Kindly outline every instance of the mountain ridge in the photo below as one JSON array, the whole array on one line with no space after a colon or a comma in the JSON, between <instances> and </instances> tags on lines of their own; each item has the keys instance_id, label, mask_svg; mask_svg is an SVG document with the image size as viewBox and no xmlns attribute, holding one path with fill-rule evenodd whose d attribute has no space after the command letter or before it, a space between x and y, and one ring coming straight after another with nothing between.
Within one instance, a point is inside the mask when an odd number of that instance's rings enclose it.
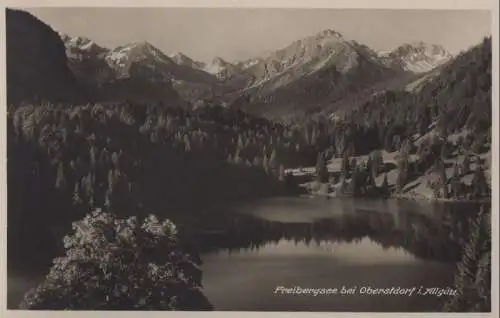
<instances>
[{"instance_id":1,"label":"mountain ridge","mask_svg":"<svg viewBox=\"0 0 500 318\"><path fill-rule=\"evenodd\" d=\"M386 53L377 52L363 44L345 37L339 32L332 29L327 29L295 41L263 57L254 57L242 61L230 62L220 57L215 57L208 63L197 61L181 52L166 54L148 41L133 42L110 49L100 45L85 37L60 34L66 49L67 63L76 78L90 87L97 86L98 99L107 99L105 89L115 91L111 98L140 99L154 91L162 95L160 99L167 98L175 93L184 101L191 104L209 100L259 114L295 112L301 113L323 108L334 109L340 100L358 92L380 91L384 89L385 82L407 81L414 73L416 78L449 61L453 57L439 45L425 43L421 41L405 43ZM157 87L149 93L136 97L125 91L122 97L114 87L120 81L135 83L143 89L149 85ZM172 89L172 93L162 94Z\"/></svg>"},{"instance_id":2,"label":"mountain ridge","mask_svg":"<svg viewBox=\"0 0 500 318\"><path fill-rule=\"evenodd\" d=\"M141 41L124 44L112 49L105 48L96 44L103 49L97 55L85 49L88 44L84 41L78 41L78 37L64 36L67 52L77 52L86 51L88 64L99 65L100 72L87 74L92 68L84 66L81 60L68 53L74 69L79 69L76 73L87 82L95 80L101 84L105 83L109 85L118 80L141 80L143 88L148 83L153 86L158 86L160 94L162 83L167 91L170 85L181 98L187 102L210 93L217 82L216 78L201 69L196 68L177 62L148 41ZM182 58L192 60L183 54Z\"/></svg>"},{"instance_id":3,"label":"mountain ridge","mask_svg":"<svg viewBox=\"0 0 500 318\"><path fill-rule=\"evenodd\" d=\"M377 53L367 46L345 38L341 33L329 29L293 42L289 45L272 53L261 62L250 67L245 71L251 74L252 80L232 102L239 107L249 111L253 108L259 108L257 112L272 113L286 112L287 104L293 111L322 106L332 102L344 93L353 93L379 81L385 80L389 77L407 73L401 68L390 68L380 60ZM305 106L298 105L305 103L312 104ZM364 75L358 71L369 72Z\"/></svg>"}]
</instances>

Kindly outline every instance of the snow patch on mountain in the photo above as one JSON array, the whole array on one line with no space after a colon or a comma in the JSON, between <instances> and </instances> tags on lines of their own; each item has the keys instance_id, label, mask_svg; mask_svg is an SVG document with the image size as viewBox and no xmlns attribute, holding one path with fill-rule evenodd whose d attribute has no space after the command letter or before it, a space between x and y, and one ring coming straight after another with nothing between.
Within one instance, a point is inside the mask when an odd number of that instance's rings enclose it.
<instances>
[{"instance_id":1,"label":"snow patch on mountain","mask_svg":"<svg viewBox=\"0 0 500 318\"><path fill-rule=\"evenodd\" d=\"M225 61L221 58L220 57L216 57L209 63L205 65L204 70L207 71L207 72L215 75L215 74L219 73L225 69L229 64L229 63Z\"/></svg>"},{"instance_id":2,"label":"snow patch on mountain","mask_svg":"<svg viewBox=\"0 0 500 318\"><path fill-rule=\"evenodd\" d=\"M254 80L247 89L259 86L265 85L267 90L272 90L329 67L334 66L340 73L346 73L351 69L358 65L358 57L362 54L366 55L369 50L356 42L345 39L342 34L334 30L328 29L311 36L297 40L288 46L275 52L271 53L268 57L259 60L245 70L253 75ZM373 51L372 55L377 56Z\"/></svg>"},{"instance_id":3,"label":"snow patch on mountain","mask_svg":"<svg viewBox=\"0 0 500 318\"><path fill-rule=\"evenodd\" d=\"M162 62L168 64L173 64L174 62L162 52L148 42L136 42L123 46L117 48L113 50L107 55L106 59L112 63L117 64L123 64L124 62L143 61L157 61Z\"/></svg>"},{"instance_id":4,"label":"snow patch on mountain","mask_svg":"<svg viewBox=\"0 0 500 318\"><path fill-rule=\"evenodd\" d=\"M446 51L442 46L433 44L428 44L421 41L419 42L415 42L404 44L389 52L380 54L380 57L389 65L399 65L405 70L417 73L425 73L447 62L453 58L453 55Z\"/></svg>"},{"instance_id":5,"label":"snow patch on mountain","mask_svg":"<svg viewBox=\"0 0 500 318\"><path fill-rule=\"evenodd\" d=\"M93 41L88 38L80 36L70 36L66 34L60 33L59 34L66 46L76 47L81 49L85 48L89 48L92 44L96 44Z\"/></svg>"},{"instance_id":6,"label":"snow patch on mountain","mask_svg":"<svg viewBox=\"0 0 500 318\"><path fill-rule=\"evenodd\" d=\"M262 62L263 60L263 59L258 57L256 58L252 58L245 60L236 62L235 65L237 67L242 70L244 70L253 66L257 64Z\"/></svg>"},{"instance_id":7,"label":"snow patch on mountain","mask_svg":"<svg viewBox=\"0 0 500 318\"><path fill-rule=\"evenodd\" d=\"M84 55L86 56L93 55L106 54L109 50L97 44L92 40L88 38L80 36L70 36L66 34L60 33L59 34L65 46L68 58L78 59L82 59Z\"/></svg>"},{"instance_id":8,"label":"snow patch on mountain","mask_svg":"<svg viewBox=\"0 0 500 318\"><path fill-rule=\"evenodd\" d=\"M168 57L160 50L152 45L148 42L136 42L118 47L110 51L105 57L106 63L115 70L119 78L130 77L133 65L140 65L140 69L147 71L151 78L161 79L163 81L172 79L169 69L171 66L176 65L174 61Z\"/></svg>"}]
</instances>

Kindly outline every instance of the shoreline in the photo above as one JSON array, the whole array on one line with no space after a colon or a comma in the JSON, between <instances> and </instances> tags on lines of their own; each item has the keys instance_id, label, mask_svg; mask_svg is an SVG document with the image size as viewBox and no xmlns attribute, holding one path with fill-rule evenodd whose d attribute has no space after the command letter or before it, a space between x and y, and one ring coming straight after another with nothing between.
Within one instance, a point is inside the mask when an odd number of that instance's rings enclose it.
<instances>
[{"instance_id":1,"label":"shoreline","mask_svg":"<svg viewBox=\"0 0 500 318\"><path fill-rule=\"evenodd\" d=\"M432 198L424 196L415 195L409 194L392 194L388 197L390 198L397 199L403 199L413 201L420 201L418 202L426 201L430 203L440 202L441 203L472 203L483 204L490 203L491 205L491 198L483 199L478 199L474 200L468 199L462 199Z\"/></svg>"},{"instance_id":2,"label":"shoreline","mask_svg":"<svg viewBox=\"0 0 500 318\"><path fill-rule=\"evenodd\" d=\"M410 193L400 194L393 193L387 196L362 196L342 195L338 195L335 191L327 193L325 193L318 191L307 191L307 187L303 187L306 189L306 193L299 195L299 197L309 197L307 198L316 197L337 198L346 197L364 199L379 199L384 200L393 199L413 201L417 202L440 203L450 203L454 204L465 203L491 204L491 197L482 199L465 199L435 198L429 197L422 195L414 194Z\"/></svg>"}]
</instances>

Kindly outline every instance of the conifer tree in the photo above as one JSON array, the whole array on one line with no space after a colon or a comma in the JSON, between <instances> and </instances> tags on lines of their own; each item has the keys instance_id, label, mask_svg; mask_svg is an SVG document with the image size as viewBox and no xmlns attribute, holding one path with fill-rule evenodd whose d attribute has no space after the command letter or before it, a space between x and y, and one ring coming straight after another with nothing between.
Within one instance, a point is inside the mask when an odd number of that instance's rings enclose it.
<instances>
[{"instance_id":1,"label":"conifer tree","mask_svg":"<svg viewBox=\"0 0 500 318\"><path fill-rule=\"evenodd\" d=\"M349 167L351 171L354 171L358 165L357 162L356 158L354 157L353 157L350 162Z\"/></svg>"},{"instance_id":2,"label":"conifer tree","mask_svg":"<svg viewBox=\"0 0 500 318\"><path fill-rule=\"evenodd\" d=\"M439 177L439 181L438 186L441 190L442 196L444 199L448 198L448 186L447 188L448 181L446 173L445 165L444 161L440 160L437 164L437 166Z\"/></svg>"},{"instance_id":3,"label":"conifer tree","mask_svg":"<svg viewBox=\"0 0 500 318\"><path fill-rule=\"evenodd\" d=\"M269 158L268 164L268 168L272 169L276 169L276 151L274 148Z\"/></svg>"},{"instance_id":4,"label":"conifer tree","mask_svg":"<svg viewBox=\"0 0 500 318\"><path fill-rule=\"evenodd\" d=\"M349 165L349 158L346 150L345 152L344 150L343 154L341 166L341 171L344 176L347 177L349 173L350 168Z\"/></svg>"},{"instance_id":5,"label":"conifer tree","mask_svg":"<svg viewBox=\"0 0 500 318\"><path fill-rule=\"evenodd\" d=\"M398 167L396 185L396 192L401 193L408 180L408 158L405 153L403 153L401 158L399 158L398 163Z\"/></svg>"},{"instance_id":6,"label":"conifer tree","mask_svg":"<svg viewBox=\"0 0 500 318\"><path fill-rule=\"evenodd\" d=\"M461 174L463 175L467 175L470 171L470 160L468 155L466 153L465 155L462 164L461 170Z\"/></svg>"},{"instance_id":7,"label":"conifer tree","mask_svg":"<svg viewBox=\"0 0 500 318\"><path fill-rule=\"evenodd\" d=\"M256 156L255 156L253 161L253 165L257 167L262 166L262 161L258 155Z\"/></svg>"},{"instance_id":8,"label":"conifer tree","mask_svg":"<svg viewBox=\"0 0 500 318\"><path fill-rule=\"evenodd\" d=\"M63 190L66 188L66 178L64 172L64 167L62 162L58 164L57 172L56 181L55 185L56 189Z\"/></svg>"},{"instance_id":9,"label":"conifer tree","mask_svg":"<svg viewBox=\"0 0 500 318\"><path fill-rule=\"evenodd\" d=\"M453 173L452 177L450 181L452 196L457 199L462 195L461 190L461 183L459 169L458 163L455 163L454 166Z\"/></svg>"},{"instance_id":10,"label":"conifer tree","mask_svg":"<svg viewBox=\"0 0 500 318\"><path fill-rule=\"evenodd\" d=\"M328 170L325 162L325 158L323 153L319 153L317 157L316 170L316 180L323 183L328 182Z\"/></svg>"},{"instance_id":11,"label":"conifer tree","mask_svg":"<svg viewBox=\"0 0 500 318\"><path fill-rule=\"evenodd\" d=\"M346 176L341 176L341 184L339 190L339 194L341 195L345 195L347 192L348 186L347 181L345 177Z\"/></svg>"},{"instance_id":12,"label":"conifer tree","mask_svg":"<svg viewBox=\"0 0 500 318\"><path fill-rule=\"evenodd\" d=\"M268 164L268 159L267 154L264 154L262 165L263 168L266 173L268 173L269 169Z\"/></svg>"},{"instance_id":13,"label":"conifer tree","mask_svg":"<svg viewBox=\"0 0 500 318\"><path fill-rule=\"evenodd\" d=\"M73 193L72 200L73 205L78 206L82 204L83 202L81 196L80 189L78 181L75 185Z\"/></svg>"},{"instance_id":14,"label":"conifer tree","mask_svg":"<svg viewBox=\"0 0 500 318\"><path fill-rule=\"evenodd\" d=\"M384 178L381 187L382 192L384 195L388 195L389 193L389 186L387 173L384 173Z\"/></svg>"},{"instance_id":15,"label":"conifer tree","mask_svg":"<svg viewBox=\"0 0 500 318\"><path fill-rule=\"evenodd\" d=\"M360 171L358 166L356 166L355 168L354 166L353 172L351 176L351 181L350 185L353 197L354 196L358 196L360 193Z\"/></svg>"},{"instance_id":16,"label":"conifer tree","mask_svg":"<svg viewBox=\"0 0 500 318\"><path fill-rule=\"evenodd\" d=\"M107 176L108 184L108 189L113 189L115 185L115 174L114 174L112 169L111 168L108 172L108 178Z\"/></svg>"},{"instance_id":17,"label":"conifer tree","mask_svg":"<svg viewBox=\"0 0 500 318\"><path fill-rule=\"evenodd\" d=\"M475 170L473 179L472 180L473 194L474 198L480 198L487 195L488 193L488 186L483 168L482 168L481 164L478 164Z\"/></svg>"},{"instance_id":18,"label":"conifer tree","mask_svg":"<svg viewBox=\"0 0 500 318\"><path fill-rule=\"evenodd\" d=\"M380 171L380 167L384 164L382 155L380 151L379 150L375 150L370 154L371 164L371 173L374 179L378 176Z\"/></svg>"},{"instance_id":19,"label":"conifer tree","mask_svg":"<svg viewBox=\"0 0 500 318\"><path fill-rule=\"evenodd\" d=\"M441 146L441 150L440 155L441 159L444 160L448 158L448 146L446 141L444 141Z\"/></svg>"},{"instance_id":20,"label":"conifer tree","mask_svg":"<svg viewBox=\"0 0 500 318\"><path fill-rule=\"evenodd\" d=\"M186 152L190 152L191 150L191 142L189 136L186 134L184 137L184 151Z\"/></svg>"},{"instance_id":21,"label":"conifer tree","mask_svg":"<svg viewBox=\"0 0 500 318\"><path fill-rule=\"evenodd\" d=\"M236 149L236 152L233 159L233 162L238 165L242 163L243 161L243 160L240 156L240 149Z\"/></svg>"},{"instance_id":22,"label":"conifer tree","mask_svg":"<svg viewBox=\"0 0 500 318\"><path fill-rule=\"evenodd\" d=\"M89 153L90 155L90 164L92 169L95 169L96 167L96 150L94 146L93 145L90 149Z\"/></svg>"},{"instance_id":23,"label":"conifer tree","mask_svg":"<svg viewBox=\"0 0 500 318\"><path fill-rule=\"evenodd\" d=\"M284 180L285 182L285 170L283 164L280 164L279 169L279 180L283 182Z\"/></svg>"},{"instance_id":24,"label":"conifer tree","mask_svg":"<svg viewBox=\"0 0 500 318\"><path fill-rule=\"evenodd\" d=\"M243 140L241 135L238 135L237 147L240 149L243 149L244 147L244 145Z\"/></svg>"},{"instance_id":25,"label":"conifer tree","mask_svg":"<svg viewBox=\"0 0 500 318\"><path fill-rule=\"evenodd\" d=\"M484 204L476 218L471 221L472 225L469 234L468 241L464 247L461 260L458 264L454 284L458 294L454 296L446 303L444 308L446 311L463 312L482 312L491 310L491 215L489 211L487 212Z\"/></svg>"}]
</instances>

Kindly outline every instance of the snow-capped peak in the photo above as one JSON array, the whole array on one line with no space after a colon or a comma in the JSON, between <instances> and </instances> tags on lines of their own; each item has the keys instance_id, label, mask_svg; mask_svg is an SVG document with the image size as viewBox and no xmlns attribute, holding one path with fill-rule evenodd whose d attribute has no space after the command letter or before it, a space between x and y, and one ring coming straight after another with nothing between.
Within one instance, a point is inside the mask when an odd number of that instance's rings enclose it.
<instances>
[{"instance_id":1,"label":"snow-capped peak","mask_svg":"<svg viewBox=\"0 0 500 318\"><path fill-rule=\"evenodd\" d=\"M133 42L126 46L121 48L121 51L129 51L130 57L140 59L152 57L164 59L167 58L165 54L155 47L150 43L146 41L142 41L140 42Z\"/></svg>"},{"instance_id":2,"label":"snow-capped peak","mask_svg":"<svg viewBox=\"0 0 500 318\"><path fill-rule=\"evenodd\" d=\"M428 44L422 41L413 42L402 45L395 50L400 54L417 53L429 55L436 55L447 56L447 55L451 56L451 54L446 51L441 45L432 44Z\"/></svg>"},{"instance_id":3,"label":"snow-capped peak","mask_svg":"<svg viewBox=\"0 0 500 318\"><path fill-rule=\"evenodd\" d=\"M225 70L226 68L227 67L232 65L228 62L219 57L215 57L210 63L206 64L204 70L209 73L213 74L217 74Z\"/></svg>"},{"instance_id":4,"label":"snow-capped peak","mask_svg":"<svg viewBox=\"0 0 500 318\"><path fill-rule=\"evenodd\" d=\"M88 38L81 36L72 36L65 34L61 33L59 34L66 47L76 48L82 50L87 50L87 51L96 49L105 50L104 48L98 45L92 40Z\"/></svg>"},{"instance_id":5,"label":"snow-capped peak","mask_svg":"<svg viewBox=\"0 0 500 318\"><path fill-rule=\"evenodd\" d=\"M141 42L135 42L122 46L116 48L110 52L106 58L107 62L114 64L123 64L124 62L145 61L158 61L167 64L171 64L175 63L160 50L145 40Z\"/></svg>"},{"instance_id":6,"label":"snow-capped peak","mask_svg":"<svg viewBox=\"0 0 500 318\"><path fill-rule=\"evenodd\" d=\"M184 54L180 52L178 52L174 53L168 54L168 58L169 57L175 61L179 63L180 62L191 61L191 59L187 56Z\"/></svg>"},{"instance_id":7,"label":"snow-capped peak","mask_svg":"<svg viewBox=\"0 0 500 318\"><path fill-rule=\"evenodd\" d=\"M251 58L249 59L237 62L235 65L241 69L244 70L253 66L259 63L265 61L261 58Z\"/></svg>"},{"instance_id":8,"label":"snow-capped peak","mask_svg":"<svg viewBox=\"0 0 500 318\"><path fill-rule=\"evenodd\" d=\"M88 38L80 36L72 36L62 33L58 33L63 42L66 48L67 56L74 59L80 59L86 56L95 56L103 54L106 54L109 50L97 44L92 40Z\"/></svg>"},{"instance_id":9,"label":"snow-capped peak","mask_svg":"<svg viewBox=\"0 0 500 318\"><path fill-rule=\"evenodd\" d=\"M418 41L416 42L406 43L389 52L386 52L379 55L384 59L390 63L394 64L395 63L399 64L404 69L416 73L422 73L427 72L444 63L450 60L453 56L440 45L426 43L422 41Z\"/></svg>"},{"instance_id":10,"label":"snow-capped peak","mask_svg":"<svg viewBox=\"0 0 500 318\"><path fill-rule=\"evenodd\" d=\"M317 34L310 36L304 38L296 41L290 46L288 48L295 46L296 47L302 47L309 51L313 51L324 48L329 47L338 43L345 43L347 42L344 38L341 33L331 29L327 29L317 33Z\"/></svg>"},{"instance_id":11,"label":"snow-capped peak","mask_svg":"<svg viewBox=\"0 0 500 318\"><path fill-rule=\"evenodd\" d=\"M358 49L356 45L345 39L342 34L334 30L327 29L310 36L297 40L290 45L273 53L263 61L263 66L256 77L263 81L274 77L280 74L287 74L286 79L280 80L280 85L290 81L297 77L303 76L324 68L330 65L334 64L340 72L346 72L357 64Z\"/></svg>"}]
</instances>

